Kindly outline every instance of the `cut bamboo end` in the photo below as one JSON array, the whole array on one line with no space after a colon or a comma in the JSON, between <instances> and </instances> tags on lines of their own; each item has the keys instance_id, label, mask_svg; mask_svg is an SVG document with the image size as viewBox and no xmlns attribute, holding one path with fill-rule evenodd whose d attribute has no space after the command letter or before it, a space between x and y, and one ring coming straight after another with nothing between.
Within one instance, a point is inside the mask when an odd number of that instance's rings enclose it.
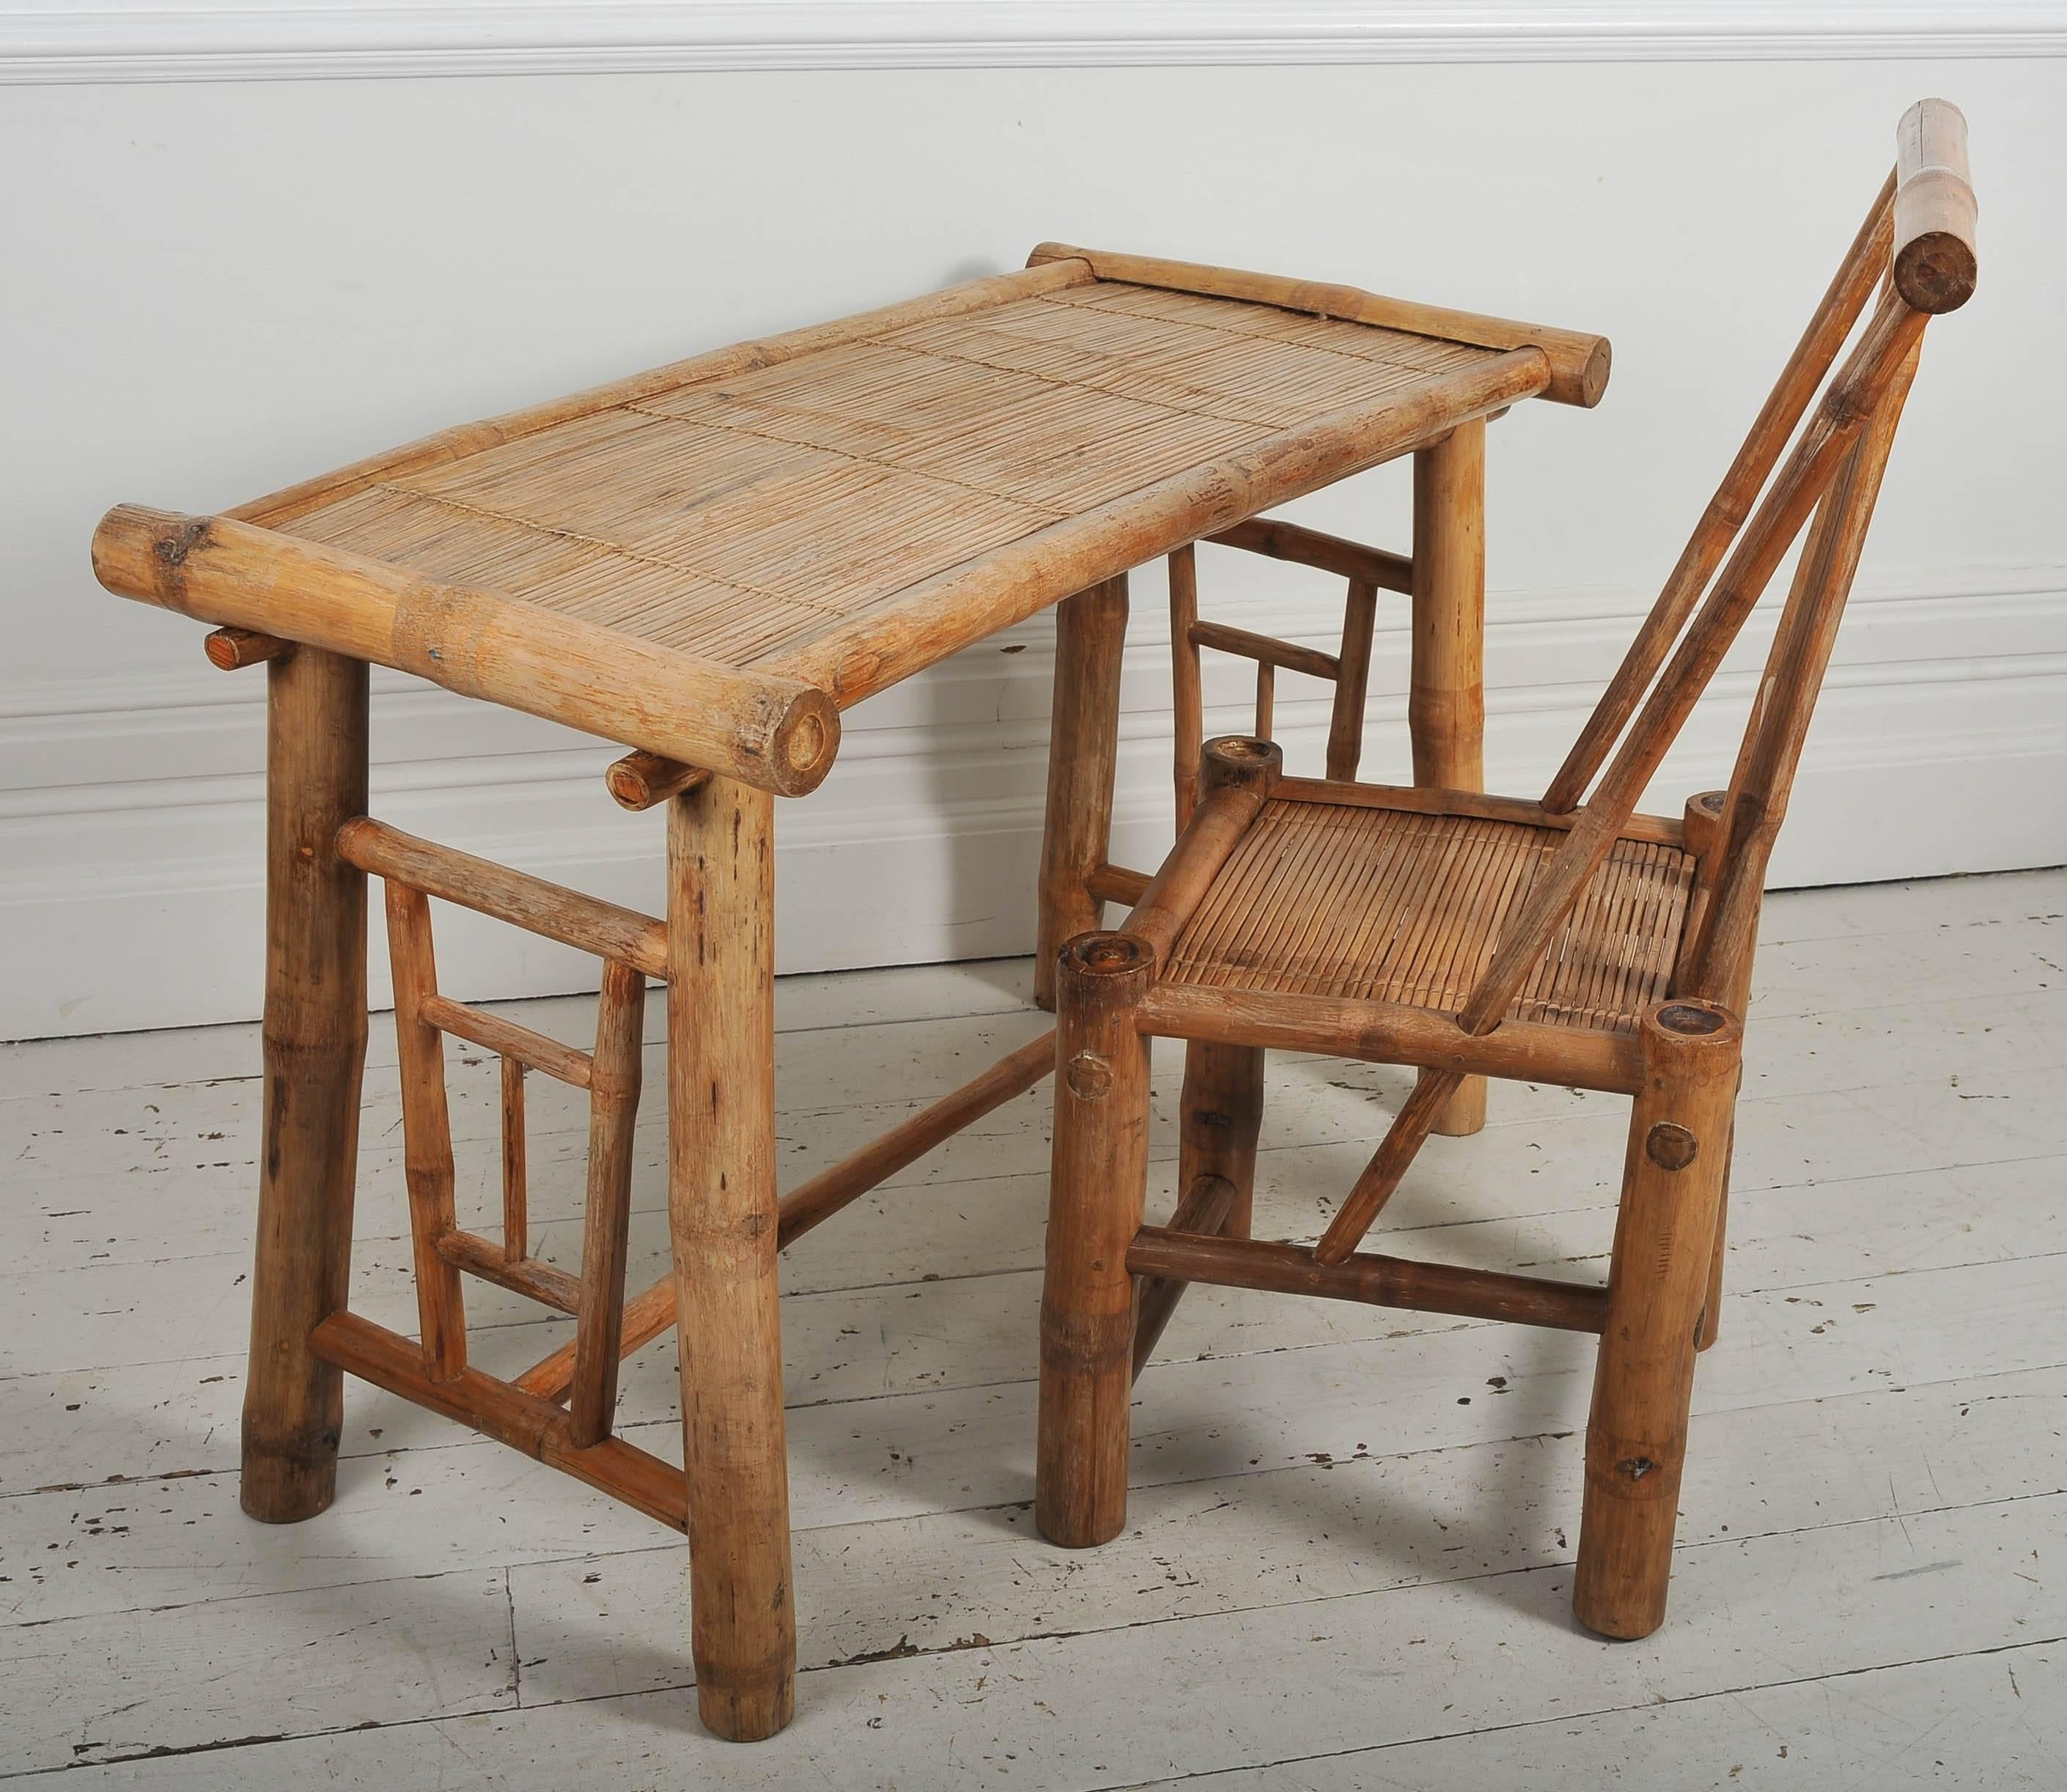
<instances>
[{"instance_id":1,"label":"cut bamboo end","mask_svg":"<svg viewBox=\"0 0 2067 1792\"><path fill-rule=\"evenodd\" d=\"M221 628L213 631L204 639L203 651L210 664L225 671L237 670L283 656L292 650L293 643L262 632L236 628Z\"/></svg>"},{"instance_id":2,"label":"cut bamboo end","mask_svg":"<svg viewBox=\"0 0 2067 1792\"><path fill-rule=\"evenodd\" d=\"M1640 1023L1647 1051L1663 1051L1672 1058L1676 1073L1684 1077L1693 1074L1679 1067L1695 1062L1720 1064L1723 1053L1740 1051L1743 1031L1741 1020L1728 1008L1710 1001L1677 997L1648 1010ZM1690 1050L1697 1054L1695 1059L1687 1057Z\"/></svg>"},{"instance_id":3,"label":"cut bamboo end","mask_svg":"<svg viewBox=\"0 0 2067 1792\"><path fill-rule=\"evenodd\" d=\"M1975 243L1978 205L1969 179L1966 120L1956 104L1940 99L1924 99L1911 106L1898 124L1893 272L1896 289L1913 309L1938 315L1959 308L1972 296L1978 278Z\"/></svg>"},{"instance_id":4,"label":"cut bamboo end","mask_svg":"<svg viewBox=\"0 0 2067 1792\"><path fill-rule=\"evenodd\" d=\"M658 806L672 797L698 787L713 775L709 770L640 750L614 761L605 773L605 785L614 800L628 811L642 812Z\"/></svg>"},{"instance_id":5,"label":"cut bamboo end","mask_svg":"<svg viewBox=\"0 0 2067 1792\"><path fill-rule=\"evenodd\" d=\"M1282 751L1276 744L1259 737L1224 736L1207 742L1201 753L1200 783L1201 795L1226 787L1253 789L1260 801L1269 798L1281 776Z\"/></svg>"},{"instance_id":6,"label":"cut bamboo end","mask_svg":"<svg viewBox=\"0 0 2067 1792\"><path fill-rule=\"evenodd\" d=\"M1728 798L1727 790L1712 790L1696 794L1686 800L1681 830L1686 851L1697 858L1705 859L1712 855L1718 843Z\"/></svg>"}]
</instances>

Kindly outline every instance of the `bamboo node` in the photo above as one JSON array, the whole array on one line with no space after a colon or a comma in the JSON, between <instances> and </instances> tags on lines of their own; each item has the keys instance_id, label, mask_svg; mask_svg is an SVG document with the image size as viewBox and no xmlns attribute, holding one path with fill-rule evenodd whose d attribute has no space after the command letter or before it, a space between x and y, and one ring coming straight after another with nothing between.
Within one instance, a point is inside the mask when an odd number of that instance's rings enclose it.
<instances>
[{"instance_id":1,"label":"bamboo node","mask_svg":"<svg viewBox=\"0 0 2067 1792\"><path fill-rule=\"evenodd\" d=\"M208 518L183 518L174 530L157 537L152 545L152 553L169 577L177 583L187 558L205 538L211 522Z\"/></svg>"},{"instance_id":2,"label":"bamboo node","mask_svg":"<svg viewBox=\"0 0 2067 1792\"><path fill-rule=\"evenodd\" d=\"M1691 1131L1679 1123L1665 1121L1655 1124L1647 1135L1645 1152L1651 1162L1669 1172L1678 1172L1691 1164L1699 1154L1699 1140Z\"/></svg>"}]
</instances>

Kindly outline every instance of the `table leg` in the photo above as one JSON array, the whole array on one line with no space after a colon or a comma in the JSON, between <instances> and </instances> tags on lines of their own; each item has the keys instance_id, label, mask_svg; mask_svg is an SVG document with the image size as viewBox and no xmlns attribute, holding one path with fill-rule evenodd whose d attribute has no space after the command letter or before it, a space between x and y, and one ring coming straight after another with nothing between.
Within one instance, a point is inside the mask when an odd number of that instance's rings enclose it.
<instances>
[{"instance_id":1,"label":"table leg","mask_svg":"<svg viewBox=\"0 0 2067 1792\"><path fill-rule=\"evenodd\" d=\"M294 1522L321 1513L333 1499L343 1406L342 1371L312 1355L307 1341L315 1326L347 1304L361 1077L367 1038L365 876L337 858L333 844L340 825L366 811L368 789L368 668L363 663L303 646L268 665L267 880L262 1151L250 1351L242 1416L241 1502L247 1514L268 1522Z\"/></svg>"},{"instance_id":2,"label":"table leg","mask_svg":"<svg viewBox=\"0 0 2067 1792\"><path fill-rule=\"evenodd\" d=\"M1485 425L1481 421L1460 425L1440 442L1414 455L1412 624L1409 721L1416 785L1476 791L1483 789L1483 644L1484 583L1484 477ZM1452 1137L1474 1134L1485 1124L1486 1085L1483 1077L1466 1078L1444 1108L1432 1130Z\"/></svg>"},{"instance_id":3,"label":"table leg","mask_svg":"<svg viewBox=\"0 0 2067 1792\"><path fill-rule=\"evenodd\" d=\"M720 777L670 800L668 828L669 1209L676 1290L690 1539L692 1638L701 1718L714 1734L735 1741L762 1739L783 1729L793 1713L795 1654L778 1282L778 1217L774 1163L773 965L773 798L766 792Z\"/></svg>"},{"instance_id":4,"label":"table leg","mask_svg":"<svg viewBox=\"0 0 2067 1792\"><path fill-rule=\"evenodd\" d=\"M1034 989L1038 1006L1053 1010L1057 954L1069 939L1103 925L1103 904L1090 894L1088 879L1108 859L1116 763L1121 670L1128 612L1127 580L1123 574L1065 599L1057 610L1057 638L1046 815L1039 884Z\"/></svg>"}]
</instances>

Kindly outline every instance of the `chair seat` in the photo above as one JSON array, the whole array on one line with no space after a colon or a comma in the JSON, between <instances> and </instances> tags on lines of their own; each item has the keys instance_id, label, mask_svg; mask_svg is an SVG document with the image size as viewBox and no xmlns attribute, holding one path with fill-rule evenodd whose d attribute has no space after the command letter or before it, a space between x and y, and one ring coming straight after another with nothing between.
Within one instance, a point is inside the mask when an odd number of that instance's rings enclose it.
<instances>
[{"instance_id":1,"label":"chair seat","mask_svg":"<svg viewBox=\"0 0 2067 1792\"><path fill-rule=\"evenodd\" d=\"M1380 1000L1448 1013L1460 1007L1491 957L1502 927L1565 835L1561 827L1281 797L1269 800L1175 941L1162 977L1175 984ZM1594 1030L1634 1032L1643 1010L1664 998L1679 949L1695 860L1678 847L1626 839L1618 841L1509 1011L1510 1018Z\"/></svg>"}]
</instances>

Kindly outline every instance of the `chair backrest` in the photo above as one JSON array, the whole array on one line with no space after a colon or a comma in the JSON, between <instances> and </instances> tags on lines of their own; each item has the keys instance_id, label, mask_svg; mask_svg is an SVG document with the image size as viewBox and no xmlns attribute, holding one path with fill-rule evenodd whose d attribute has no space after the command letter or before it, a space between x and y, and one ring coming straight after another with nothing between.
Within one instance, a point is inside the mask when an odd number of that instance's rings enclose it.
<instances>
[{"instance_id":1,"label":"chair backrest","mask_svg":"<svg viewBox=\"0 0 2067 1792\"><path fill-rule=\"evenodd\" d=\"M1764 876L1930 316L1961 306L1973 291L1975 205L1968 174L1965 119L1949 102L1926 99L1905 113L1898 132L1898 165L1614 679L1545 794L1546 809L1581 813L1513 922L1458 1018L1469 1032L1491 1031L1614 841L1796 538L1814 515L1732 777L1714 856L1716 869L1699 936L1683 958L1680 989L1740 1006ZM1877 287L1877 305L1777 475L1769 477Z\"/></svg>"},{"instance_id":2,"label":"chair backrest","mask_svg":"<svg viewBox=\"0 0 2067 1792\"><path fill-rule=\"evenodd\" d=\"M1462 1030L1481 1036L1495 1030L1634 811L1635 805L1787 551L1814 514L1731 782L1715 846L1701 856L1708 900L1693 941L1680 955L1675 992L1742 1010L1765 869L1930 315L1963 304L1975 285L1974 201L1968 182L1964 118L1946 101L1922 100L1902 119L1896 169L1603 698L1546 793L1544 807L1574 817L1456 1016ZM1338 1265L1353 1251L1400 1181L1460 1079L1457 1072L1425 1071L1314 1250L1317 1262ZM1878 283L1877 307L1776 477L1767 477ZM1590 801L1578 800L1598 772Z\"/></svg>"}]
</instances>

